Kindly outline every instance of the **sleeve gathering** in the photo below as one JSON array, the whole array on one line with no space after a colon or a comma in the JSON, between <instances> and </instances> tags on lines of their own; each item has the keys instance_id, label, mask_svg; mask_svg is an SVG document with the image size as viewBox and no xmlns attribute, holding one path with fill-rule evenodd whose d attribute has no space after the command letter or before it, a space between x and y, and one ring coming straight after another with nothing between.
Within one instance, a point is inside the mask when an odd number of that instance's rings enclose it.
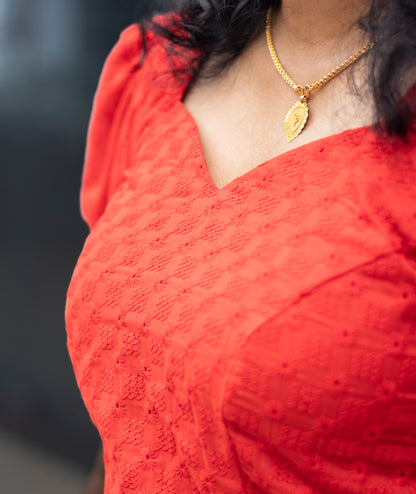
<instances>
[{"instance_id":1,"label":"sleeve gathering","mask_svg":"<svg viewBox=\"0 0 416 494\"><path fill-rule=\"evenodd\" d=\"M122 32L118 41L108 56L103 69L95 95L89 125L80 198L82 216L91 230L104 211L111 195L120 184L123 178L124 169L122 164L127 160L115 159L116 150L119 138L119 132L131 97L132 83L137 72L143 46L143 41L140 26L135 24L128 27Z\"/></svg>"}]
</instances>

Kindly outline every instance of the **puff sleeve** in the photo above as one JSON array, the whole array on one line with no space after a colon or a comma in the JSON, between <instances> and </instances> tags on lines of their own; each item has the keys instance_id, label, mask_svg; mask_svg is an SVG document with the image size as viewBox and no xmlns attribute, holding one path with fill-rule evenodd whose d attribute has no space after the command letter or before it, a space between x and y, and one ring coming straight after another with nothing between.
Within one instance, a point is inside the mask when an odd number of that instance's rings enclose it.
<instances>
[{"instance_id":1,"label":"puff sleeve","mask_svg":"<svg viewBox=\"0 0 416 494\"><path fill-rule=\"evenodd\" d=\"M123 138L123 128L129 109L135 78L143 47L143 40L139 25L131 25L122 32L118 41L106 60L95 95L89 124L80 199L82 216L91 229L103 212L111 195L121 183L125 169L128 165L128 161L123 154L127 152L122 144Z\"/></svg>"}]
</instances>

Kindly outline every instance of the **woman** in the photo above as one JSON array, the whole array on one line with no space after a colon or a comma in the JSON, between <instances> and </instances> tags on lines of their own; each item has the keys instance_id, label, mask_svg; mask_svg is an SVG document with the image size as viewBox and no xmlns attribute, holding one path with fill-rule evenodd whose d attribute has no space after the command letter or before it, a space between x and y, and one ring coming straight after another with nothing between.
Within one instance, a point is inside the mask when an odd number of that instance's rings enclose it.
<instances>
[{"instance_id":1,"label":"woman","mask_svg":"<svg viewBox=\"0 0 416 494\"><path fill-rule=\"evenodd\" d=\"M416 493L416 140L414 124L414 84L416 7L412 1L391 2L358 0L202 1L185 2L177 14L158 17L141 29L134 25L125 30L106 63L96 95L89 134L81 198L82 212L91 230L73 276L67 302L68 345L81 393L104 444L105 494L138 493ZM88 492L102 492L100 466Z\"/></svg>"}]
</instances>

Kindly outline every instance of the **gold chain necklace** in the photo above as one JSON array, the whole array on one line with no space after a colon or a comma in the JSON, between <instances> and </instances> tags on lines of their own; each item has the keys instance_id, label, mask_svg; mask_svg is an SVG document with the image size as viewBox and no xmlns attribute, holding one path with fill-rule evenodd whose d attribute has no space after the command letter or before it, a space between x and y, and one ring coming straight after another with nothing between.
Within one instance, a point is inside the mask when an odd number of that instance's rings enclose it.
<instances>
[{"instance_id":1,"label":"gold chain necklace","mask_svg":"<svg viewBox=\"0 0 416 494\"><path fill-rule=\"evenodd\" d=\"M299 97L299 101L294 104L289 110L285 118L284 125L285 134L288 142L290 142L298 136L304 128L308 118L309 113L308 102L311 92L320 88L346 69L371 49L375 46L373 41L369 42L366 46L340 64L334 69L319 80L310 85L304 85L296 84L283 67L279 59L274 46L272 32L272 6L268 10L266 22L266 36L268 48L274 63L278 71L284 80L295 92Z\"/></svg>"}]
</instances>

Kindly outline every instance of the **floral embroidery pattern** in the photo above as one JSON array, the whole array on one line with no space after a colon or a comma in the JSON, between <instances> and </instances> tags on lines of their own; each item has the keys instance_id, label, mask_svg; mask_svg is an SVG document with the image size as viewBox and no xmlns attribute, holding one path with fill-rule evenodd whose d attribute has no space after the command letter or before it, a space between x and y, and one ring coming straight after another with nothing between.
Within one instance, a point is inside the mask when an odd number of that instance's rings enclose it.
<instances>
[{"instance_id":1,"label":"floral embroidery pattern","mask_svg":"<svg viewBox=\"0 0 416 494\"><path fill-rule=\"evenodd\" d=\"M195 126L180 99L184 88L171 80L163 45L150 33L146 61L137 69L142 36L136 25L126 30L105 65L92 116L82 194L82 209L91 229L69 287L66 311L68 346L81 394L103 441L106 470L105 494L229 494L233 493L344 494L406 494L416 491L416 262L416 138L396 147L382 146L369 129L346 131L276 157L217 190L204 163Z\"/></svg>"}]
</instances>

